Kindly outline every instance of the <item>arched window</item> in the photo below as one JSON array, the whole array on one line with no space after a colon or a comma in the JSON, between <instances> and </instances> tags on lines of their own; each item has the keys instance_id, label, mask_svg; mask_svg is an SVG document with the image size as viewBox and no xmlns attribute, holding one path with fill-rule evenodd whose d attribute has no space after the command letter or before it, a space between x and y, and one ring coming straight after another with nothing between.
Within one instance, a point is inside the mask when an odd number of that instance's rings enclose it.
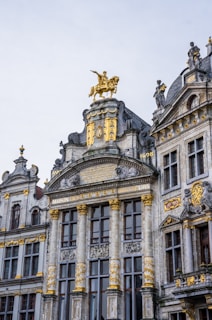
<instances>
[{"instance_id":1,"label":"arched window","mask_svg":"<svg viewBox=\"0 0 212 320\"><path fill-rule=\"evenodd\" d=\"M11 230L16 229L19 227L20 211L20 206L19 204L15 204L12 208L11 217L11 224L10 228Z\"/></svg>"},{"instance_id":2,"label":"arched window","mask_svg":"<svg viewBox=\"0 0 212 320\"><path fill-rule=\"evenodd\" d=\"M187 102L187 109L190 110L198 105L199 105L199 97L197 95L193 95L191 96L190 96Z\"/></svg>"},{"instance_id":3,"label":"arched window","mask_svg":"<svg viewBox=\"0 0 212 320\"><path fill-rule=\"evenodd\" d=\"M34 225L39 225L40 223L40 211L38 209L34 209L31 216L31 224Z\"/></svg>"}]
</instances>

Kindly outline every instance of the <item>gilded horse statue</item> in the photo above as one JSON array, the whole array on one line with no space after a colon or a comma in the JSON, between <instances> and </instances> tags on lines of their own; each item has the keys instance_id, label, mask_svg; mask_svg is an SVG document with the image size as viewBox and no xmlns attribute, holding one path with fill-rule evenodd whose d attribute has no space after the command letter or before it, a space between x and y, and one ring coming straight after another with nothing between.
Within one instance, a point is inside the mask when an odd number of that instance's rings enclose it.
<instances>
[{"instance_id":1,"label":"gilded horse statue","mask_svg":"<svg viewBox=\"0 0 212 320\"><path fill-rule=\"evenodd\" d=\"M98 83L96 86L92 86L90 92L89 97L93 96L93 101L96 101L96 96L98 93L100 98L105 98L103 95L104 92L110 92L110 98L112 98L112 95L117 92L117 86L119 79L119 77L117 76L111 77L113 78L108 79L106 70L102 73L104 74L99 74L99 73L95 71L91 71L96 74L97 74L98 78Z\"/></svg>"}]
</instances>

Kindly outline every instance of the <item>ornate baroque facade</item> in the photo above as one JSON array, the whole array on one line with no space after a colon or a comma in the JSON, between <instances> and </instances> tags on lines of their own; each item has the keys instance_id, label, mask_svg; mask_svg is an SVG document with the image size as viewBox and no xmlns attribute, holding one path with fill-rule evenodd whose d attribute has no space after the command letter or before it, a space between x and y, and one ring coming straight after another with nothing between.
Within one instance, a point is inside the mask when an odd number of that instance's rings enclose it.
<instances>
[{"instance_id":1,"label":"ornate baroque facade","mask_svg":"<svg viewBox=\"0 0 212 320\"><path fill-rule=\"evenodd\" d=\"M37 185L38 168L34 166L27 170L22 147L20 156L15 162L15 169L12 173L6 172L2 175L0 211L1 218L0 233L0 319L73 320L205 320L212 319L212 149L211 141L212 87L212 44L209 38L206 57L201 58L199 48L192 43L188 53L188 67L181 72L165 94L166 85L158 80L154 96L157 105L151 126L126 107L124 103L113 98L100 99L94 102L83 113L84 128L81 133L70 133L67 143L61 143L61 159L57 159L51 172L51 179L42 191Z\"/></svg>"}]
</instances>

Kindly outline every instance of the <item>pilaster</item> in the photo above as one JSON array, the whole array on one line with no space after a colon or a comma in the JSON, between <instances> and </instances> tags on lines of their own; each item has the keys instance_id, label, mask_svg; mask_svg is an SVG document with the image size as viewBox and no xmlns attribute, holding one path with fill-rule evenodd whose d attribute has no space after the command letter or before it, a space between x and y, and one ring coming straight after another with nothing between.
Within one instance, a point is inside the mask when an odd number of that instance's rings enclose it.
<instances>
[{"instance_id":1,"label":"pilaster","mask_svg":"<svg viewBox=\"0 0 212 320\"><path fill-rule=\"evenodd\" d=\"M151 320L155 319L154 316L154 308L155 310L154 303L155 298L154 269L153 249L152 228L152 222L153 216L152 209L153 195L150 193L141 196L141 201L142 199L144 207L143 214L143 237L144 253L143 264L144 268L143 273L143 283L141 291L142 293L143 315L143 319L147 320Z\"/></svg>"}]
</instances>

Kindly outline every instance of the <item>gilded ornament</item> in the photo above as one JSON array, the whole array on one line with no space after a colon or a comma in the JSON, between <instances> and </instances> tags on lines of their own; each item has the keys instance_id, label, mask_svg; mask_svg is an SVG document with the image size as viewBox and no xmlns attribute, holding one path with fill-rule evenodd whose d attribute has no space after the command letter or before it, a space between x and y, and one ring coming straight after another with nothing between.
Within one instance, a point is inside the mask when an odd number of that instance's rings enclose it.
<instances>
[{"instance_id":1,"label":"gilded ornament","mask_svg":"<svg viewBox=\"0 0 212 320\"><path fill-rule=\"evenodd\" d=\"M198 206L201 205L201 201L203 193L203 191L202 182L198 182L200 181L196 182L192 185L191 191L192 199L192 203L194 206Z\"/></svg>"},{"instance_id":2,"label":"gilded ornament","mask_svg":"<svg viewBox=\"0 0 212 320\"><path fill-rule=\"evenodd\" d=\"M187 285L190 286L195 284L195 277L193 276L189 277L188 277L186 281L187 281Z\"/></svg>"},{"instance_id":3,"label":"gilded ornament","mask_svg":"<svg viewBox=\"0 0 212 320\"><path fill-rule=\"evenodd\" d=\"M181 286L181 280L180 279L176 279L175 284L176 288L182 287Z\"/></svg>"},{"instance_id":4,"label":"gilded ornament","mask_svg":"<svg viewBox=\"0 0 212 320\"><path fill-rule=\"evenodd\" d=\"M0 242L0 248L4 248L5 247L5 243L4 242Z\"/></svg>"},{"instance_id":5,"label":"gilded ornament","mask_svg":"<svg viewBox=\"0 0 212 320\"><path fill-rule=\"evenodd\" d=\"M54 265L50 265L48 268L47 286L47 291L50 295L49 291L50 292L55 292L56 278L56 266ZM52 294L54 293L50 293Z\"/></svg>"},{"instance_id":6,"label":"gilded ornament","mask_svg":"<svg viewBox=\"0 0 212 320\"><path fill-rule=\"evenodd\" d=\"M110 268L109 285L109 289L114 289L119 290L120 286L120 275L119 277L120 271L120 261L117 259L111 259L110 262Z\"/></svg>"},{"instance_id":7,"label":"gilded ornament","mask_svg":"<svg viewBox=\"0 0 212 320\"><path fill-rule=\"evenodd\" d=\"M24 239L19 239L21 240L18 240L19 245L24 245Z\"/></svg>"},{"instance_id":8,"label":"gilded ornament","mask_svg":"<svg viewBox=\"0 0 212 320\"><path fill-rule=\"evenodd\" d=\"M200 277L200 282L203 283L207 280L206 279L205 274L201 274Z\"/></svg>"},{"instance_id":9,"label":"gilded ornament","mask_svg":"<svg viewBox=\"0 0 212 320\"><path fill-rule=\"evenodd\" d=\"M16 274L15 279L21 279L23 277L21 275L17 275Z\"/></svg>"},{"instance_id":10,"label":"gilded ornament","mask_svg":"<svg viewBox=\"0 0 212 320\"><path fill-rule=\"evenodd\" d=\"M141 198L144 204L144 206L151 206L152 204L153 199L153 195L151 194L144 194L146 195L142 195Z\"/></svg>"},{"instance_id":11,"label":"gilded ornament","mask_svg":"<svg viewBox=\"0 0 212 320\"><path fill-rule=\"evenodd\" d=\"M107 118L105 119L104 128L104 139L106 142L109 141L114 141L116 140L117 130L117 118Z\"/></svg>"},{"instance_id":12,"label":"gilded ornament","mask_svg":"<svg viewBox=\"0 0 212 320\"><path fill-rule=\"evenodd\" d=\"M58 220L59 218L59 210L57 209L51 209L49 212L52 220Z\"/></svg>"},{"instance_id":13,"label":"gilded ornament","mask_svg":"<svg viewBox=\"0 0 212 320\"><path fill-rule=\"evenodd\" d=\"M164 210L167 211L172 210L180 206L181 206L181 198L179 197L175 197L177 198L173 198L168 200L164 202Z\"/></svg>"},{"instance_id":14,"label":"gilded ornament","mask_svg":"<svg viewBox=\"0 0 212 320\"><path fill-rule=\"evenodd\" d=\"M98 139L102 137L103 133L103 128L100 126L98 126L96 130L96 136Z\"/></svg>"},{"instance_id":15,"label":"gilded ornament","mask_svg":"<svg viewBox=\"0 0 212 320\"><path fill-rule=\"evenodd\" d=\"M98 83L96 86L92 86L89 95L89 97L93 96L93 101L97 100L96 99L96 95L98 94L100 98L105 98L103 95L104 92L110 92L110 98L112 98L112 96L117 90L117 85L119 81L119 77L115 76L109 79L108 79L106 70L105 72L104 70L102 74L101 74L96 71L91 70L91 72L95 73L98 77Z\"/></svg>"},{"instance_id":16,"label":"gilded ornament","mask_svg":"<svg viewBox=\"0 0 212 320\"><path fill-rule=\"evenodd\" d=\"M83 292L85 291L85 287L84 285L85 281L85 277L86 267L85 263L81 262L79 262L79 264L78 262L76 266L75 279L75 289L72 291L77 292Z\"/></svg>"},{"instance_id":17,"label":"gilded ornament","mask_svg":"<svg viewBox=\"0 0 212 320\"><path fill-rule=\"evenodd\" d=\"M77 210L80 215L86 215L87 213L87 206L84 204L79 205L77 206Z\"/></svg>"},{"instance_id":18,"label":"gilded ornament","mask_svg":"<svg viewBox=\"0 0 212 320\"><path fill-rule=\"evenodd\" d=\"M36 277L43 277L44 276L43 272L37 272Z\"/></svg>"},{"instance_id":19,"label":"gilded ornament","mask_svg":"<svg viewBox=\"0 0 212 320\"><path fill-rule=\"evenodd\" d=\"M5 193L4 195L4 199L7 200L10 198L10 194L9 193Z\"/></svg>"},{"instance_id":20,"label":"gilded ornament","mask_svg":"<svg viewBox=\"0 0 212 320\"><path fill-rule=\"evenodd\" d=\"M95 131L95 126L94 122L90 122L92 123L88 123L87 126L86 130L87 132L87 146L89 146L93 145L94 141Z\"/></svg>"},{"instance_id":21,"label":"gilded ornament","mask_svg":"<svg viewBox=\"0 0 212 320\"><path fill-rule=\"evenodd\" d=\"M28 189L24 189L23 192L23 193L26 197L29 193L29 190Z\"/></svg>"},{"instance_id":22,"label":"gilded ornament","mask_svg":"<svg viewBox=\"0 0 212 320\"><path fill-rule=\"evenodd\" d=\"M39 236L39 240L40 242L44 242L46 239L46 235L44 234L40 234Z\"/></svg>"},{"instance_id":23,"label":"gilded ornament","mask_svg":"<svg viewBox=\"0 0 212 320\"><path fill-rule=\"evenodd\" d=\"M120 208L120 203L119 199L111 199L110 201L109 199L109 204L112 210L119 210Z\"/></svg>"}]
</instances>

